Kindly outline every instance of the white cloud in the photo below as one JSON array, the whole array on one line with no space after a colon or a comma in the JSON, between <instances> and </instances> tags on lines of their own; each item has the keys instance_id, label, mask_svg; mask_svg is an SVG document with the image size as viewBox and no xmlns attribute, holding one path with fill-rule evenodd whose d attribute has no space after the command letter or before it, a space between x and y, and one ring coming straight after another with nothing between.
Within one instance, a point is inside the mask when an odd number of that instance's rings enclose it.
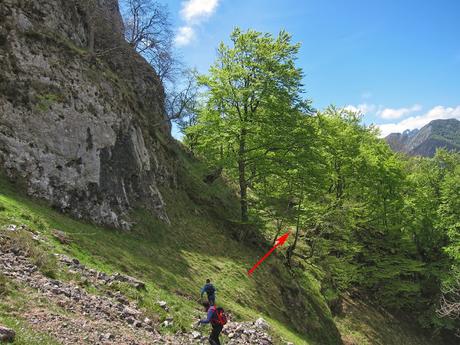
<instances>
[{"instance_id":1,"label":"white cloud","mask_svg":"<svg viewBox=\"0 0 460 345\"><path fill-rule=\"evenodd\" d=\"M213 15L216 10L220 0L187 0L182 3L182 8L180 12L181 17L185 21L185 25L179 28L176 34L175 41L176 45L180 46L184 46L188 44L192 41L195 36L195 29L194 27L206 19Z\"/></svg>"},{"instance_id":2,"label":"white cloud","mask_svg":"<svg viewBox=\"0 0 460 345\"><path fill-rule=\"evenodd\" d=\"M420 105L416 104L409 108L387 108L377 111L377 115L384 119L397 119L414 112L420 111L422 108Z\"/></svg>"},{"instance_id":3,"label":"white cloud","mask_svg":"<svg viewBox=\"0 0 460 345\"><path fill-rule=\"evenodd\" d=\"M195 33L193 28L189 26L184 26L179 28L174 40L175 40L175 44L179 46L183 46L188 44L192 41L195 36Z\"/></svg>"},{"instance_id":4,"label":"white cloud","mask_svg":"<svg viewBox=\"0 0 460 345\"><path fill-rule=\"evenodd\" d=\"M181 15L187 23L195 23L207 18L212 15L215 11L217 7L219 0L189 0L182 3L182 8L180 12Z\"/></svg>"},{"instance_id":5,"label":"white cloud","mask_svg":"<svg viewBox=\"0 0 460 345\"><path fill-rule=\"evenodd\" d=\"M460 120L460 105L453 107L437 106L431 109L427 112L419 116L413 116L405 119L397 123L392 123L377 125L380 129L381 133L381 137L384 137L391 133L400 133L407 129L414 130L412 129L420 128L424 126L433 120L438 119L446 119L455 118Z\"/></svg>"},{"instance_id":6,"label":"white cloud","mask_svg":"<svg viewBox=\"0 0 460 345\"><path fill-rule=\"evenodd\" d=\"M377 107L373 104L372 104L363 103L356 106L352 105L348 105L343 108L346 110L347 110L359 113L366 114L370 113L375 111Z\"/></svg>"}]
</instances>

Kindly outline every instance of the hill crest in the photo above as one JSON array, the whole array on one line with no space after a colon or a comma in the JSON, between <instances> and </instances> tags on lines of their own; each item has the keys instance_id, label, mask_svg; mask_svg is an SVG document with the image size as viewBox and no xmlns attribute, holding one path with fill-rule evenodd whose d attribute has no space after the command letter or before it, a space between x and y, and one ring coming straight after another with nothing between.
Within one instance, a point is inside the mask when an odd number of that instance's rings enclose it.
<instances>
[{"instance_id":1,"label":"hill crest","mask_svg":"<svg viewBox=\"0 0 460 345\"><path fill-rule=\"evenodd\" d=\"M385 137L386 141L394 151L403 152L413 156L418 156L433 157L437 148L444 148L451 151L460 151L460 121L456 119L440 119L432 121L420 129L406 130L402 133L392 133Z\"/></svg>"}]
</instances>

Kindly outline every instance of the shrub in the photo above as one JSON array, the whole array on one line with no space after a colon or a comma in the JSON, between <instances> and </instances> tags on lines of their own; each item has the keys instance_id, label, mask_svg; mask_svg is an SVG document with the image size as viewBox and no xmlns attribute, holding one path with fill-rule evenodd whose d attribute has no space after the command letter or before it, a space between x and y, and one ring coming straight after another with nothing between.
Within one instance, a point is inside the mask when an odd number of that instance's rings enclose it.
<instances>
[{"instance_id":1,"label":"shrub","mask_svg":"<svg viewBox=\"0 0 460 345\"><path fill-rule=\"evenodd\" d=\"M8 279L4 274L0 273L0 297L5 297L3 296L7 295L9 289L8 288Z\"/></svg>"},{"instance_id":2,"label":"shrub","mask_svg":"<svg viewBox=\"0 0 460 345\"><path fill-rule=\"evenodd\" d=\"M37 266L42 273L46 276L51 278L55 278L57 270L57 261L55 257L49 253L41 246L35 242L31 235L28 231L21 230L12 233L9 237L9 245L11 250L16 253L20 253L24 255L29 257L32 263Z\"/></svg>"}]
</instances>

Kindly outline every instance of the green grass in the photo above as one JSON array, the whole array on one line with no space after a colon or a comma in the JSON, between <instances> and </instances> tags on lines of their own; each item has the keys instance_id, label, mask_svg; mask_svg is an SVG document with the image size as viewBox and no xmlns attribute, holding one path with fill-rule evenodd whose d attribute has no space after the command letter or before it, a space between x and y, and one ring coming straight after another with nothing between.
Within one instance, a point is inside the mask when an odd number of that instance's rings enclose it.
<instances>
[{"instance_id":1,"label":"green grass","mask_svg":"<svg viewBox=\"0 0 460 345\"><path fill-rule=\"evenodd\" d=\"M218 303L223 306L240 320L254 320L262 316L272 325L275 338L288 340L297 344L333 344L332 336L327 342L314 341L322 333L327 334L329 327L334 327L328 309L319 292L319 284L305 287L312 295L302 301L302 309L308 309L312 319L292 322L283 298L286 286L297 291L296 285L286 270L274 256L256 270L252 278L248 277L246 272L263 253L264 248L248 247L234 240L232 232L225 228L226 220L218 217L219 212L234 206L233 192L224 188L221 182L211 187L201 183L201 179L195 179L191 188L198 188L201 193L194 196L199 200L191 202L189 195L196 192L184 189L163 192L168 205L168 213L172 221L171 225L160 222L146 210L139 209L132 213L137 224L131 232L124 232L75 220L48 207L44 202L30 199L17 191L18 187L0 178L0 228L7 224L24 224L49 239L51 244L48 250L55 253L64 253L77 258L85 265L109 273L122 272L143 280L147 287L146 292L122 287L129 297L136 300L150 317L162 321L168 314L155 303L160 299L167 302L174 320L174 326L164 331L187 330L198 315L204 316L197 301L200 289L206 278L211 278L218 288L217 297ZM62 245L51 237L51 229L58 229L66 233L73 242L69 245ZM73 279L78 281L79 277L70 277L58 272L59 279ZM312 330L301 335L294 330L296 326L304 331ZM195 168L194 174L201 174L201 168ZM97 292L93 287L87 286L93 292Z\"/></svg>"},{"instance_id":2,"label":"green grass","mask_svg":"<svg viewBox=\"0 0 460 345\"><path fill-rule=\"evenodd\" d=\"M42 95L37 95L37 103L35 107L36 110L43 112L49 110L52 105L59 102L62 102L63 98L62 94L46 93Z\"/></svg>"},{"instance_id":3,"label":"green grass","mask_svg":"<svg viewBox=\"0 0 460 345\"><path fill-rule=\"evenodd\" d=\"M288 340L296 345L339 344L337 326L347 344L368 344L429 345L410 325L400 326L397 319L362 303L351 306L352 312L333 320L321 291L320 272L314 267L290 275L275 253L259 267L251 278L245 273L263 254L269 245L252 246L235 240L238 236L238 204L234 192L220 179L210 186L201 181L207 167L193 161L184 151L177 151L181 165L179 175L179 190L163 189L162 193L167 203L171 226L159 221L148 211L140 208L131 213L136 226L128 232L105 228L71 218L48 207L45 202L31 199L20 192L21 185L12 184L0 175L0 229L9 224L25 225L47 240L46 244L31 249L30 239L20 237L20 245L30 251L32 259L46 268L58 279L75 282L93 294L100 294L109 289L122 291L131 299L137 301L148 317L161 322L170 314L174 319L174 326L161 331L168 332L188 330L198 316L204 316L198 303L199 291L206 278L211 278L218 289L216 301L239 320L252 320L263 317L271 324L273 337L278 344ZM87 266L107 273L122 272L146 282L146 291L139 291L124 284L104 288L92 286L78 275L58 270L55 264L46 262L53 253L62 253L75 257ZM5 303L0 303L0 322L19 330L18 344L54 344L32 331L18 315L5 312ZM52 235L52 229L62 230L71 241L70 245L61 245ZM0 276L0 295L12 290L7 287L9 282ZM168 314L156 303L165 299L170 309ZM18 293L16 300L28 300Z\"/></svg>"},{"instance_id":4,"label":"green grass","mask_svg":"<svg viewBox=\"0 0 460 345\"><path fill-rule=\"evenodd\" d=\"M55 339L51 337L46 334L32 330L27 324L19 319L9 316L3 315L0 310L0 324L15 330L16 334L15 341L10 344L19 345L59 345L60 343Z\"/></svg>"},{"instance_id":5,"label":"green grass","mask_svg":"<svg viewBox=\"0 0 460 345\"><path fill-rule=\"evenodd\" d=\"M1 274L0 275L0 324L14 330L16 334L15 340L13 344L18 345L58 345L59 343L56 339L44 333L35 331L21 318L21 314L30 303L32 298L37 303L39 303L37 296L33 296L32 291L26 291L20 286L11 281L10 279Z\"/></svg>"},{"instance_id":6,"label":"green grass","mask_svg":"<svg viewBox=\"0 0 460 345\"><path fill-rule=\"evenodd\" d=\"M345 305L346 314L334 318L344 340L345 345L441 345L446 344L442 340L435 337L431 337L416 326L416 321L404 319L391 314L379 307L368 302L360 301L355 301L345 297Z\"/></svg>"}]
</instances>

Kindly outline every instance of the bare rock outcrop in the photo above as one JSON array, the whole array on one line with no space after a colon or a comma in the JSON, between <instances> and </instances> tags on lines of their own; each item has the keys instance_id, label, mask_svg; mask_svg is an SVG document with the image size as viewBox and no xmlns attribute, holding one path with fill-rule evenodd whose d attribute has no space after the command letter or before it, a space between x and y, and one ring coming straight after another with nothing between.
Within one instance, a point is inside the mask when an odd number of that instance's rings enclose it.
<instances>
[{"instance_id":1,"label":"bare rock outcrop","mask_svg":"<svg viewBox=\"0 0 460 345\"><path fill-rule=\"evenodd\" d=\"M97 223L123 228L131 227L128 212L137 202L141 202L161 219L168 222L168 218L159 186L175 184L175 159L169 144L171 140L169 124L164 115L164 92L161 82L150 66L123 41L123 26L116 0L5 0L0 3L0 171L25 185L29 194L49 201L53 206L78 218L85 218ZM96 7L91 10L86 4L92 1Z\"/></svg>"},{"instance_id":2,"label":"bare rock outcrop","mask_svg":"<svg viewBox=\"0 0 460 345\"><path fill-rule=\"evenodd\" d=\"M9 342L13 342L15 338L16 335L14 330L11 329L0 325L0 342L6 343Z\"/></svg>"}]
</instances>

